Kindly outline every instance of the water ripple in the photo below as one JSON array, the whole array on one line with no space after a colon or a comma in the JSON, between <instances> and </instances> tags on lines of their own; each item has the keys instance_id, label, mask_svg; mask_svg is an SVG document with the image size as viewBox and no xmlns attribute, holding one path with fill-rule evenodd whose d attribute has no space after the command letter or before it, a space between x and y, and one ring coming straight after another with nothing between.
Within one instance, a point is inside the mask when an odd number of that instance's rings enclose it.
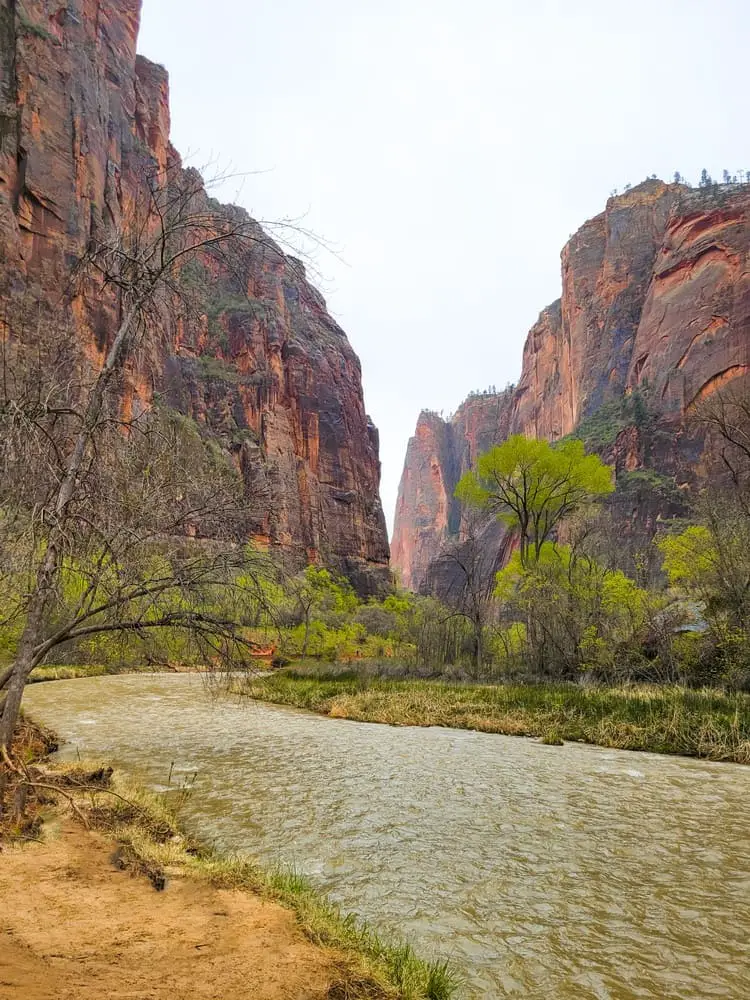
<instances>
[{"instance_id":1,"label":"water ripple","mask_svg":"<svg viewBox=\"0 0 750 1000\"><path fill-rule=\"evenodd\" d=\"M197 771L196 792L187 805L189 824L221 849L297 866L347 909L418 943L423 952L450 956L464 968L476 997L536 1000L744 1000L750 996L750 768L567 745L558 749L519 739L439 729L399 729L327 719L279 708L205 698L197 677L129 677L84 679L36 686L29 691L29 708L71 742L64 754L102 755L162 786L174 761L173 784Z\"/></svg>"}]
</instances>

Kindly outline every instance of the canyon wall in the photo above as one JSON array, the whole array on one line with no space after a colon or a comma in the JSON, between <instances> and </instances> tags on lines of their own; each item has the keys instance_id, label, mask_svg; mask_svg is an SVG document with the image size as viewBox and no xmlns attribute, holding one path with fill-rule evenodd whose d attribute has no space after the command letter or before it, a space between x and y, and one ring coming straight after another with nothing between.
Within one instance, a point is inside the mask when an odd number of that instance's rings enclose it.
<instances>
[{"instance_id":1,"label":"canyon wall","mask_svg":"<svg viewBox=\"0 0 750 1000\"><path fill-rule=\"evenodd\" d=\"M513 393L509 391L498 394L479 394L467 399L448 421L430 411L422 411L414 437L410 439L398 494L391 556L392 564L403 587L417 590L426 579L430 565L449 540L458 536L461 528L461 509L453 493L461 476L470 469L478 456L508 435Z\"/></svg>"},{"instance_id":2,"label":"canyon wall","mask_svg":"<svg viewBox=\"0 0 750 1000\"><path fill-rule=\"evenodd\" d=\"M257 238L226 266L205 260L186 266L183 277L201 307L195 315L162 315L161 348L127 375L123 404L128 411L151 405L155 396L193 420L201 432L224 448L244 480L254 520L253 537L260 546L282 553L295 565L317 560L349 575L362 592L373 592L387 583L389 549L379 494L378 436L364 409L360 364L345 335L329 315L323 298L307 281L303 267L256 226ZM169 171L194 185L196 172L184 170L171 144L167 71L136 54L141 0L0 1L0 252L3 262L0 302L41 299L51 311L93 235L120 226L142 191L145 177ZM77 337L92 363L100 363L120 319L117 296L83 297L73 302ZM253 225L240 208L225 210Z\"/></svg>"},{"instance_id":3,"label":"canyon wall","mask_svg":"<svg viewBox=\"0 0 750 1000\"><path fill-rule=\"evenodd\" d=\"M449 538L461 538L461 521L452 494L459 477L479 453L513 433L556 440L568 434L597 428L596 449L622 473L648 468L674 478L677 489L689 487L705 470L704 439L685 422L697 402L750 370L750 186L725 185L699 189L649 180L623 195L609 199L605 212L585 224L562 251L562 298L543 311L525 342L520 380L511 393L468 400L448 422L424 413L409 444L399 494L392 549L394 567L405 586L420 589ZM636 391L649 413L647 430L628 417L625 403ZM611 427L611 441L600 431Z\"/></svg>"}]
</instances>

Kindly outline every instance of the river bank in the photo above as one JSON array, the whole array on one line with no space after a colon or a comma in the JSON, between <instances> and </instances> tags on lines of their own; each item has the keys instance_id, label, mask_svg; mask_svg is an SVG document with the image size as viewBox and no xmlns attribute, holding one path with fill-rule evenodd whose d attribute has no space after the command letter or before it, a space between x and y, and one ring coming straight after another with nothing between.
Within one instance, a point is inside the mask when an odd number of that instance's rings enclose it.
<instances>
[{"instance_id":1,"label":"river bank","mask_svg":"<svg viewBox=\"0 0 750 1000\"><path fill-rule=\"evenodd\" d=\"M407 944L385 945L369 928L346 917L304 879L291 872L265 870L249 861L224 857L191 841L181 831L165 801L107 769L40 765L31 760L12 773L6 767L0 813L11 814L19 785L25 786L26 817L6 823L0 841L0 993L11 1000L90 1000L123 994L157 1000L175 997L252 997L261 1000L446 1000L456 994L456 979L445 963L423 963ZM29 747L35 757L50 743L29 729L19 760Z\"/></svg>"},{"instance_id":2,"label":"river bank","mask_svg":"<svg viewBox=\"0 0 750 1000\"><path fill-rule=\"evenodd\" d=\"M226 857L251 855L267 871L295 869L346 912L369 924L387 941L407 938L421 955L449 957L475 997L529 996L573 1000L605 994L613 1000L675 996L697 1000L720 994L730 997L750 996L746 962L748 858L746 801L750 792L750 768L695 759L605 750L573 742L557 748L531 740L446 728L392 727L338 719L222 693L197 676L164 674L90 678L35 685L27 692L27 711L65 739L58 760L105 760L175 804L182 829Z\"/></svg>"},{"instance_id":3,"label":"river bank","mask_svg":"<svg viewBox=\"0 0 750 1000\"><path fill-rule=\"evenodd\" d=\"M278 1000L290 997L310 999L328 997L337 974L335 958L304 939L290 912L250 894L220 888L172 875L168 892L157 894L145 878L133 878L129 872L115 869L111 860L116 847L108 837L85 831L75 819L59 814L53 818L54 832L42 843L4 852L0 861L0 897L4 908L0 921L0 995L11 1000L89 1000L126 995L145 998L250 996Z\"/></svg>"},{"instance_id":4,"label":"river bank","mask_svg":"<svg viewBox=\"0 0 750 1000\"><path fill-rule=\"evenodd\" d=\"M97 663L95 664L44 664L35 668L28 679L30 684L52 681L69 680L103 676L116 676L124 674L188 673L198 673L207 672L202 668L186 665L130 665L123 667L107 664Z\"/></svg>"},{"instance_id":5,"label":"river bank","mask_svg":"<svg viewBox=\"0 0 750 1000\"><path fill-rule=\"evenodd\" d=\"M549 744L572 741L618 749L644 751L750 764L750 696L709 690L697 691L674 687L587 688L574 685L493 685L449 684L431 680L392 680L321 668L311 672L289 669L261 678L249 678L237 683L234 689L255 700L305 709L331 717L401 726L436 726L516 736L536 737Z\"/></svg>"}]
</instances>

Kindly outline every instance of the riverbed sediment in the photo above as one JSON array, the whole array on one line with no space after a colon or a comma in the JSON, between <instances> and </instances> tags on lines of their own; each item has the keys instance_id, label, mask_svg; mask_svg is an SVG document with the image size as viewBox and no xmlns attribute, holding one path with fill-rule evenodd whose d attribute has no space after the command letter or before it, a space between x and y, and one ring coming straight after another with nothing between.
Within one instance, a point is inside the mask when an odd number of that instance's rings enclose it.
<instances>
[{"instance_id":1,"label":"riverbed sediment","mask_svg":"<svg viewBox=\"0 0 750 1000\"><path fill-rule=\"evenodd\" d=\"M90 1000L121 995L146 1000L250 998L260 1000L448 1000L456 994L460 979L446 962L423 963L407 943L385 943L368 927L347 917L307 880L291 870L265 869L245 858L223 856L183 834L167 801L108 767L45 764L46 751L54 748L51 733L27 722L16 760L0 761L0 816L9 818L0 833L0 997L21 1000Z\"/></svg>"},{"instance_id":2,"label":"riverbed sediment","mask_svg":"<svg viewBox=\"0 0 750 1000\"><path fill-rule=\"evenodd\" d=\"M213 886L170 869L168 891L157 892L144 874L136 877L116 860L118 844L107 836L86 829L64 810L48 815L43 842L3 851L0 863L0 995L8 1000L100 1000L104 997L128 997L161 1000L190 997L199 1000L233 997L256 997L265 1000L325 1000L341 977L335 954L312 944L300 931L292 912L255 894Z\"/></svg>"}]
</instances>

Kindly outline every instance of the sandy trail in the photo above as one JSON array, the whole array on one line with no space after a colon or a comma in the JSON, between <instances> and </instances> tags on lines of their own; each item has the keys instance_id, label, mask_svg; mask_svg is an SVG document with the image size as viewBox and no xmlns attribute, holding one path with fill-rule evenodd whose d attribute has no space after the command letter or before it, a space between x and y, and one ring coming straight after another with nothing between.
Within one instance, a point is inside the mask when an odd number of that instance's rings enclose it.
<instances>
[{"instance_id":1,"label":"sandy trail","mask_svg":"<svg viewBox=\"0 0 750 1000\"><path fill-rule=\"evenodd\" d=\"M215 889L187 878L172 878L165 891L158 894L147 880L116 869L112 863L113 843L66 818L46 842L0 853L0 999L7 1000L256 1000L323 1000L334 975L332 957L303 938L291 912L245 892Z\"/></svg>"}]
</instances>

